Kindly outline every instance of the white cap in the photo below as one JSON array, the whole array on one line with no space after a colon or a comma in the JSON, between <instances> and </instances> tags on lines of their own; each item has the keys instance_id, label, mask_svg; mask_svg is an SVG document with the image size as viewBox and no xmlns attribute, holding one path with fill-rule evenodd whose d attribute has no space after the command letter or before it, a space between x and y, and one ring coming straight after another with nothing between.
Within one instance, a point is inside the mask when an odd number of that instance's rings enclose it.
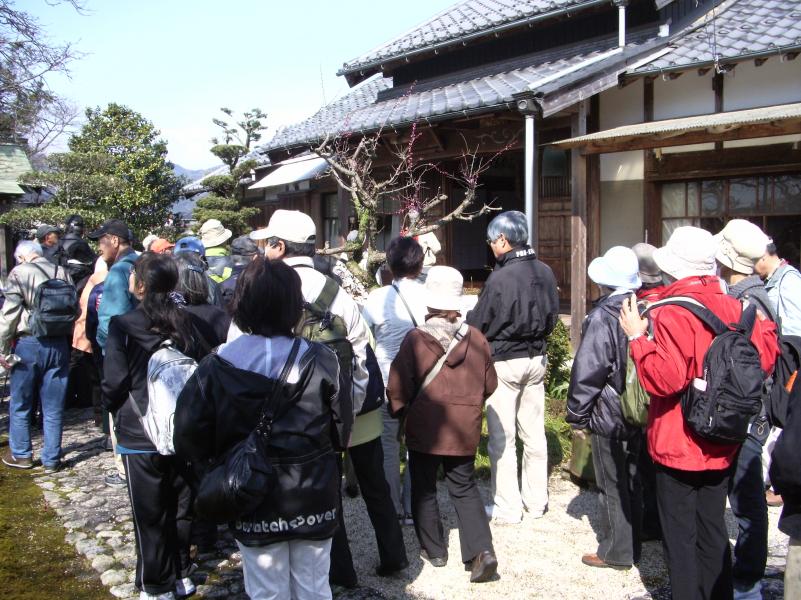
<instances>
[{"instance_id":1,"label":"white cap","mask_svg":"<svg viewBox=\"0 0 801 600\"><path fill-rule=\"evenodd\" d=\"M753 273L756 261L765 255L767 246L772 240L756 225L747 220L735 219L728 222L722 231L714 236L717 246L716 260L721 264L738 273L749 275Z\"/></svg>"},{"instance_id":2,"label":"white cap","mask_svg":"<svg viewBox=\"0 0 801 600\"><path fill-rule=\"evenodd\" d=\"M636 255L631 249L621 246L613 246L603 256L595 258L588 267L588 277L597 284L612 288L625 288L629 290L637 290L642 284L639 274L639 263Z\"/></svg>"},{"instance_id":3,"label":"white cap","mask_svg":"<svg viewBox=\"0 0 801 600\"><path fill-rule=\"evenodd\" d=\"M463 292L463 278L460 272L452 267L444 266L433 266L429 271L425 281L426 293L425 305L432 309L461 311L463 304L462 296Z\"/></svg>"},{"instance_id":4,"label":"white cap","mask_svg":"<svg viewBox=\"0 0 801 600\"><path fill-rule=\"evenodd\" d=\"M654 251L653 257L658 267L664 272L677 279L693 276L716 275L715 255L717 250L717 245L711 233L701 228L689 226L675 228L666 245Z\"/></svg>"},{"instance_id":5,"label":"white cap","mask_svg":"<svg viewBox=\"0 0 801 600\"><path fill-rule=\"evenodd\" d=\"M304 243L314 241L316 234L316 227L311 217L301 211L278 209L272 215L266 228L258 229L250 233L251 240L262 240L274 237L293 243Z\"/></svg>"}]
</instances>

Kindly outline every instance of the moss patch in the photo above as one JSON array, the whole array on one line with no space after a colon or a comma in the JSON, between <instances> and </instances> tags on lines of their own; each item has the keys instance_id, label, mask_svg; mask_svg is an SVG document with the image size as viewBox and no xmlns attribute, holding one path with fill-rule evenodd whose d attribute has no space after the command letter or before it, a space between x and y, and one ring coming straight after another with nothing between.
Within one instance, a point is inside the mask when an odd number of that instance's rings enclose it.
<instances>
[{"instance_id":1,"label":"moss patch","mask_svg":"<svg viewBox=\"0 0 801 600\"><path fill-rule=\"evenodd\" d=\"M33 481L31 471L16 471L1 465L0 470L0 588L3 597L18 600L40 600L44 598L85 600L110 599L110 595L86 564L64 540L65 531L54 512L46 506L40 489Z\"/></svg>"}]
</instances>

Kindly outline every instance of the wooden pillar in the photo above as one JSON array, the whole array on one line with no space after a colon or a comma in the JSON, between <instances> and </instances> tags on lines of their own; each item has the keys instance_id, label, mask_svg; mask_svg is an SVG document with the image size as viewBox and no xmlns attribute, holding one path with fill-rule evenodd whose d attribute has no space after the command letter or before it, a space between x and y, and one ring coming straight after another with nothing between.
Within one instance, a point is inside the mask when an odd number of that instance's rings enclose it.
<instances>
[{"instance_id":1,"label":"wooden pillar","mask_svg":"<svg viewBox=\"0 0 801 600\"><path fill-rule=\"evenodd\" d=\"M343 238L347 238L349 231L348 219L351 212L351 198L349 192L340 186L337 186L338 203L337 204L339 220L339 228L340 234Z\"/></svg>"},{"instance_id":2,"label":"wooden pillar","mask_svg":"<svg viewBox=\"0 0 801 600\"><path fill-rule=\"evenodd\" d=\"M579 149L573 148L571 152L571 257L571 339L574 349L578 347L582 322L586 312L587 298L587 168L586 157L581 154ZM571 117L571 137L586 135L589 102L583 99L578 105L578 112Z\"/></svg>"}]
</instances>

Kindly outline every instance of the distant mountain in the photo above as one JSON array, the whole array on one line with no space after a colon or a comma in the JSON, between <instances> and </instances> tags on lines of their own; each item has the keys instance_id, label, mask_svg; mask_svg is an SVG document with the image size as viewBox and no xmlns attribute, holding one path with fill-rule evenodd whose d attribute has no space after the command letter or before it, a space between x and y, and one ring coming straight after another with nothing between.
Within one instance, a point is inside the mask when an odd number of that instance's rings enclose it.
<instances>
[{"instance_id":1,"label":"distant mountain","mask_svg":"<svg viewBox=\"0 0 801 600\"><path fill-rule=\"evenodd\" d=\"M219 166L215 166L204 169L189 169L174 163L173 170L176 175L185 177L188 182L193 182L202 177L219 168Z\"/></svg>"}]
</instances>

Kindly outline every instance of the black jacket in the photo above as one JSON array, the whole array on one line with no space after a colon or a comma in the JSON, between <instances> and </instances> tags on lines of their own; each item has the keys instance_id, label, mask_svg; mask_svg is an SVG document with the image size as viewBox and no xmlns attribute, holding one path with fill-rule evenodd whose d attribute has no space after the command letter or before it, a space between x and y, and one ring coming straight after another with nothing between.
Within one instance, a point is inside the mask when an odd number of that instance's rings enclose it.
<instances>
[{"instance_id":1,"label":"black jacket","mask_svg":"<svg viewBox=\"0 0 801 600\"><path fill-rule=\"evenodd\" d=\"M247 545L258 546L299 537L312 539L330 537L334 530L339 491L339 475L332 449L343 449L347 444L353 417L348 394L339 394L338 360L332 351L319 343L310 343L307 350L300 356L298 381L285 384L283 395L276 410L268 445L269 458L277 470L275 486L267 492L265 499L252 515L245 516L233 526L235 539ZM261 374L237 368L217 354L205 358L178 398L175 417L174 440L177 455L200 465L220 457L250 434L259 418L264 401L272 391L276 381ZM304 527L296 527L299 516L318 515L322 526L298 533Z\"/></svg>"},{"instance_id":2,"label":"black jacket","mask_svg":"<svg viewBox=\"0 0 801 600\"><path fill-rule=\"evenodd\" d=\"M218 345L224 343L226 340L231 321L231 316L218 306L207 304L201 304L197 305L186 305L183 309L195 317L194 325L200 337L200 342L215 342L210 348L214 348Z\"/></svg>"},{"instance_id":3,"label":"black jacket","mask_svg":"<svg viewBox=\"0 0 801 600\"><path fill-rule=\"evenodd\" d=\"M798 450L801 445L801 385L797 383L793 386L788 405L788 412L784 427L774 447L770 469L770 480L776 492L781 495L784 503L778 526L781 531L793 538L801 538L801 462L798 458Z\"/></svg>"},{"instance_id":4,"label":"black jacket","mask_svg":"<svg viewBox=\"0 0 801 600\"><path fill-rule=\"evenodd\" d=\"M111 318L103 363L102 391L104 407L114 415L114 426L119 444L127 449L155 451L155 448L145 434L130 402L136 401L142 413L146 412L148 402L147 375L148 362L152 354L166 338L151 331L151 321L140 307L121 315ZM193 334L194 342L190 348L180 348L187 355L198 361L212 349L226 340L213 337L201 340L198 332L200 323L196 317L190 316L194 330Z\"/></svg>"},{"instance_id":5,"label":"black jacket","mask_svg":"<svg viewBox=\"0 0 801 600\"><path fill-rule=\"evenodd\" d=\"M575 429L589 429L592 433L611 438L628 439L641 429L626 422L623 416L619 395L625 389L626 371L628 352L628 340L618 320L623 301L629 295L621 294L601 299L584 320L580 345L574 359L568 393L566 421Z\"/></svg>"},{"instance_id":6,"label":"black jacket","mask_svg":"<svg viewBox=\"0 0 801 600\"><path fill-rule=\"evenodd\" d=\"M490 343L494 361L505 360L522 357L531 357L544 354L547 346L547 337L553 329L558 318L559 302L556 280L550 268L536 258L535 251L524 245L499 257L495 268L486 282L474 309L467 314L466 321L481 331Z\"/></svg>"}]
</instances>

